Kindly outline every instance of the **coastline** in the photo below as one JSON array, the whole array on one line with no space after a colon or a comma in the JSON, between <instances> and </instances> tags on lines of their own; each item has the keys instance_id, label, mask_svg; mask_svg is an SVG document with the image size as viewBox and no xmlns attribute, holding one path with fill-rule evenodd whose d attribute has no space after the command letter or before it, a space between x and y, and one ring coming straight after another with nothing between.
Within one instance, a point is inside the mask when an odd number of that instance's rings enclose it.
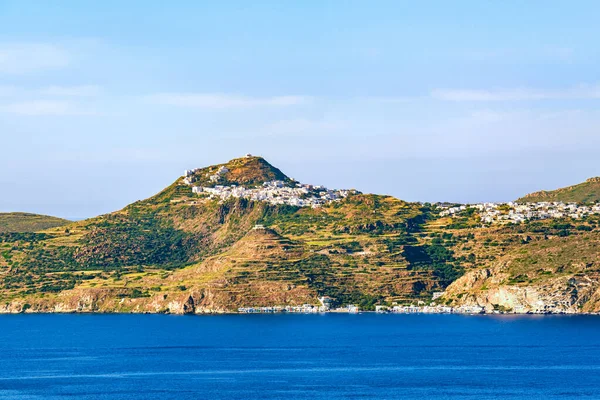
<instances>
[{"instance_id":1,"label":"coastline","mask_svg":"<svg viewBox=\"0 0 600 400\"><path fill-rule=\"evenodd\" d=\"M162 315L185 316L254 315L360 315L365 314L369 315L373 314L380 315L444 315L467 316L497 316L501 315L510 316L529 316L533 315L540 316L580 316L600 316L599 312L553 312L549 311L543 312L489 312L483 311L478 313L456 312L381 312L370 310L363 310L356 312L330 311L310 312L247 312L215 310L211 311L207 310L201 312L187 313L140 311L94 310L32 310L28 309L23 311L12 311L0 310L0 316L7 315Z\"/></svg>"}]
</instances>

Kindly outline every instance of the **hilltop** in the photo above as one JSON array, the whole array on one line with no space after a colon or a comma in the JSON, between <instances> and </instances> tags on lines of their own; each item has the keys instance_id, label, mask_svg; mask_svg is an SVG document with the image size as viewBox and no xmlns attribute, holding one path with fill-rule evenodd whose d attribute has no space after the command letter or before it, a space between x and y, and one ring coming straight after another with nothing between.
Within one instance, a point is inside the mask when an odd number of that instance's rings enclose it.
<instances>
[{"instance_id":1,"label":"hilltop","mask_svg":"<svg viewBox=\"0 0 600 400\"><path fill-rule=\"evenodd\" d=\"M585 182L575 185L549 191L540 191L529 194L517 200L518 203L535 202L563 202L567 203L571 202L580 203L592 203L600 201L600 177L596 177L585 180Z\"/></svg>"},{"instance_id":2,"label":"hilltop","mask_svg":"<svg viewBox=\"0 0 600 400\"><path fill-rule=\"evenodd\" d=\"M248 154L244 157L233 159L226 163L185 171L184 178L189 181L205 187L213 187L217 185L236 185L248 187L255 187L270 181L283 181L287 182L292 181L285 174L261 157Z\"/></svg>"},{"instance_id":3,"label":"hilltop","mask_svg":"<svg viewBox=\"0 0 600 400\"><path fill-rule=\"evenodd\" d=\"M10 232L14 233L35 232L47 229L67 225L72 221L70 221L56 217L27 213L12 212L14 213L0 213L0 233Z\"/></svg>"}]
</instances>

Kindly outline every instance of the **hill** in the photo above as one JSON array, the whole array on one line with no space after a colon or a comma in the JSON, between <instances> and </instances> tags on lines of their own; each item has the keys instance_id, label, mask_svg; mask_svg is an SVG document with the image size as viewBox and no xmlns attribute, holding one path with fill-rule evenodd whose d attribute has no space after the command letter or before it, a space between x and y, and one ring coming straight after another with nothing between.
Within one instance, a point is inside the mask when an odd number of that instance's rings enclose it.
<instances>
[{"instance_id":1,"label":"hill","mask_svg":"<svg viewBox=\"0 0 600 400\"><path fill-rule=\"evenodd\" d=\"M591 203L600 202L600 177L594 177L596 178L591 178L582 183L575 185L550 191L540 191L529 194L517 200L518 203L535 202L560 202Z\"/></svg>"},{"instance_id":2,"label":"hill","mask_svg":"<svg viewBox=\"0 0 600 400\"><path fill-rule=\"evenodd\" d=\"M0 233L12 232L16 233L29 232L35 232L68 224L70 221L59 218L49 216L26 213L12 212L14 213L0 213Z\"/></svg>"},{"instance_id":3,"label":"hill","mask_svg":"<svg viewBox=\"0 0 600 400\"><path fill-rule=\"evenodd\" d=\"M287 182L292 181L284 173L267 162L264 158L250 155L244 157L231 160L227 163L215 165L203 168L199 168L187 171L185 175L193 182L197 185L201 185L205 187L213 187L217 185L238 185L248 187L255 187L261 185L266 182L278 180Z\"/></svg>"},{"instance_id":4,"label":"hill","mask_svg":"<svg viewBox=\"0 0 600 400\"><path fill-rule=\"evenodd\" d=\"M151 198L131 204L122 210L32 236L0 236L0 276L3 282L0 297L6 311L26 308L31 311L72 310L159 312L200 312L231 311L243 306L318 304L318 296L330 296L340 305L355 303L370 309L377 302L409 301L429 298L433 290L440 290L463 272L450 254L417 261L407 259L403 246L410 245L414 253L440 250L421 246L420 231L428 219L433 218L432 208L418 203L409 203L387 196L361 194L355 191L331 190L318 186L304 185L292 180L260 157L249 156L233 160L227 163L188 171L164 190Z\"/></svg>"},{"instance_id":5,"label":"hill","mask_svg":"<svg viewBox=\"0 0 600 400\"><path fill-rule=\"evenodd\" d=\"M569 217L513 223L484 224L475 208L466 208L454 215L444 215L436 205L406 202L392 197L303 184L291 179L260 157L246 156L223 164L189 170L158 194L116 212L34 233L0 233L0 312L155 312L188 313L231 312L241 307L319 304L318 297L329 296L336 305L358 304L362 309L374 309L375 304L430 304L435 292L444 293L438 301L452 306L477 305L490 311L559 312L600 311L598 246L600 238L600 216L591 213L575 220Z\"/></svg>"},{"instance_id":6,"label":"hill","mask_svg":"<svg viewBox=\"0 0 600 400\"><path fill-rule=\"evenodd\" d=\"M449 305L474 305L483 307L489 312L498 311L524 313L568 313L589 312L596 313L600 311L600 258L598 254L600 243L600 233L596 230L592 233L586 233L565 237L556 236L542 239L510 248L486 266L471 271L451 284L446 290L445 299Z\"/></svg>"}]
</instances>

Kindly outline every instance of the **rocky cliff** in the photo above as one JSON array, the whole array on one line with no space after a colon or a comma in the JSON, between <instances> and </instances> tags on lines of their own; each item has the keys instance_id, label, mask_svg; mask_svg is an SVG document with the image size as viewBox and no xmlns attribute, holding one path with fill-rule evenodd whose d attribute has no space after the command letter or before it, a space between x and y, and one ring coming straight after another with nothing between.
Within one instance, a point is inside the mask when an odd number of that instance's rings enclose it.
<instances>
[{"instance_id":1,"label":"rocky cliff","mask_svg":"<svg viewBox=\"0 0 600 400\"><path fill-rule=\"evenodd\" d=\"M570 238L554 238L523 246L508 252L488 267L475 269L468 272L454 282L446 289L444 297L450 305L477 305L485 308L487 312L498 311L524 313L565 313L600 312L600 242L596 234Z\"/></svg>"}]
</instances>

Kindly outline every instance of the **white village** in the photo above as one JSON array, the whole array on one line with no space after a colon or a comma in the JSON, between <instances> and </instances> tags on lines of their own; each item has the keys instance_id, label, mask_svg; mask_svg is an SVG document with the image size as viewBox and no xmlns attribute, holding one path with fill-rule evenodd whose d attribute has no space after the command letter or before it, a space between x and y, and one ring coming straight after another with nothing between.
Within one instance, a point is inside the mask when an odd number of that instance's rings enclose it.
<instances>
[{"instance_id":1,"label":"white village","mask_svg":"<svg viewBox=\"0 0 600 400\"><path fill-rule=\"evenodd\" d=\"M600 203L589 205L584 205L576 203L550 202L518 203L511 202L506 203L485 203L450 206L437 205L441 216L459 216L472 209L480 216L482 223L490 224L513 223L519 223L531 220L539 220L557 218L567 218L580 219L593 214L600 214Z\"/></svg>"},{"instance_id":2,"label":"white village","mask_svg":"<svg viewBox=\"0 0 600 400\"><path fill-rule=\"evenodd\" d=\"M287 305L264 307L239 307L238 313L251 314L292 313L312 314L317 313L344 313L355 314L363 311L356 305L352 304L345 306L333 307L333 299L327 296L323 296L318 298L320 305L305 304L300 306L291 306ZM375 313L415 314L480 314L485 312L485 308L478 306L468 306L452 307L432 302L428 305L422 301L418 301L417 304L405 305L398 305L395 303L391 306L379 305L375 306ZM441 296L443 292L435 292L434 299Z\"/></svg>"},{"instance_id":3,"label":"white village","mask_svg":"<svg viewBox=\"0 0 600 400\"><path fill-rule=\"evenodd\" d=\"M215 185L210 187L194 185L197 179L196 175L200 169L185 170L183 183L191 187L193 192L199 195L223 201L232 198L241 198L256 201L261 201L276 205L288 205L302 207L311 207L316 208L328 203L346 198L350 194L359 193L354 190L332 190L322 186L303 184L293 181L288 183L280 180L264 182L261 187L252 188L236 185L218 185L229 171L225 166L221 166L214 174L207 173L206 177Z\"/></svg>"}]
</instances>

